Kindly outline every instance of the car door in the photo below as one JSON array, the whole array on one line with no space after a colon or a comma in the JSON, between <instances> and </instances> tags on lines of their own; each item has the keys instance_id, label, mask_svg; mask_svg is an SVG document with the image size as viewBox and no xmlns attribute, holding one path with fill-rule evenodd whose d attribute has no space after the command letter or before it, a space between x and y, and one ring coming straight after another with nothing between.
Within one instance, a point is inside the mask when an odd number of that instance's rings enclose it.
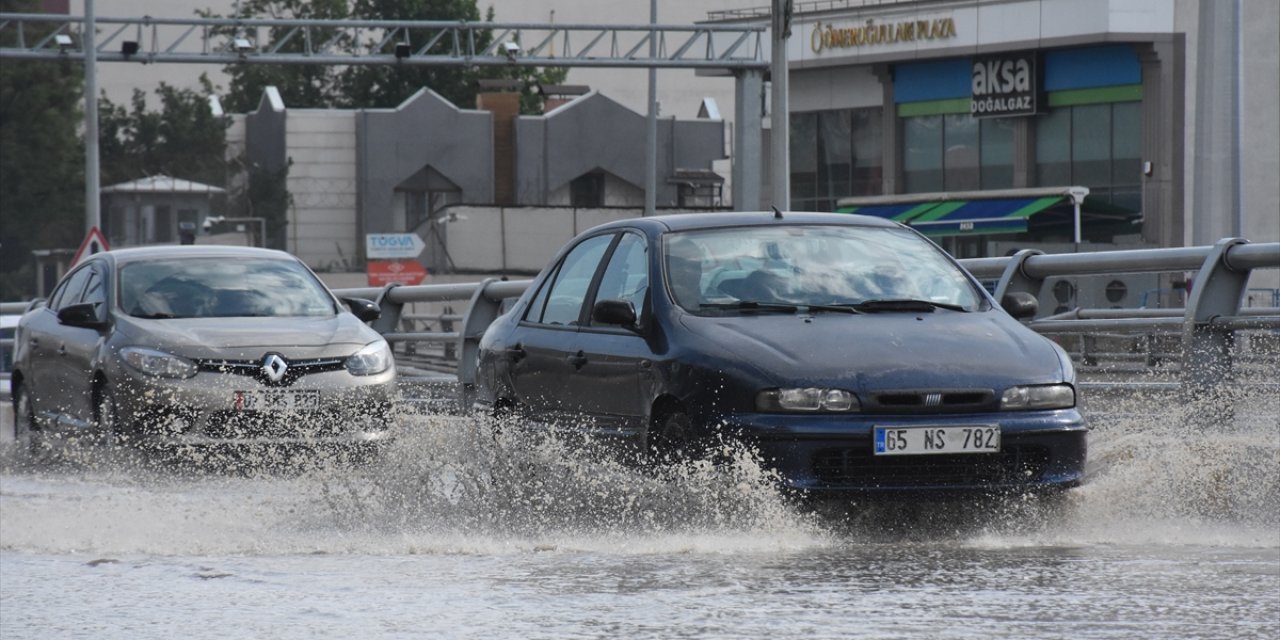
<instances>
[{"instance_id":1,"label":"car door","mask_svg":"<svg viewBox=\"0 0 1280 640\"><path fill-rule=\"evenodd\" d=\"M570 385L581 398L582 411L592 417L595 424L601 427L628 430L643 428L646 409L642 394L643 383L652 377L652 352L643 334L643 319L648 306L650 254L646 237L636 232L622 233L610 253L588 309L601 300L622 300L631 304L639 321L635 326L622 326L598 321L589 316L579 333L578 346L582 357L571 375Z\"/></svg>"},{"instance_id":2,"label":"car door","mask_svg":"<svg viewBox=\"0 0 1280 640\"><path fill-rule=\"evenodd\" d=\"M581 413L583 398L570 383L581 357L578 339L586 299L594 281L601 262L617 234L604 234L584 239L569 251L557 267L552 277L546 279L510 336L507 349L511 363L507 370L509 385L520 404L538 414L572 419Z\"/></svg>"},{"instance_id":3,"label":"car door","mask_svg":"<svg viewBox=\"0 0 1280 640\"><path fill-rule=\"evenodd\" d=\"M96 355L104 338L103 330L59 323L55 330L54 342L57 352L54 385L65 398L62 418L68 427L89 427L93 419L92 386ZM84 268L89 275L85 282L83 291L75 301L69 296L61 302L64 308L72 304L93 304L100 318L105 318L107 300L104 267L101 263L94 263Z\"/></svg>"},{"instance_id":4,"label":"car door","mask_svg":"<svg viewBox=\"0 0 1280 640\"><path fill-rule=\"evenodd\" d=\"M22 322L22 338L28 351L24 372L34 411L43 419L46 425L56 426L62 422L62 418L71 408L71 398L62 390L63 366L61 351L65 354L64 339L64 328L57 318L57 310L78 302L91 275L87 265L67 275L55 289L46 305L32 312Z\"/></svg>"}]
</instances>

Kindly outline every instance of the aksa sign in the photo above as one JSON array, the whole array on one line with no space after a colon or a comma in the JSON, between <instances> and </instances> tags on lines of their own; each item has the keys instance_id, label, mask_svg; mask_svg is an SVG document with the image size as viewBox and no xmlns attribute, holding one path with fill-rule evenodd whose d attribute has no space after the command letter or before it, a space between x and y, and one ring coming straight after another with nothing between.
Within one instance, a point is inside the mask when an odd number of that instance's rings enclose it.
<instances>
[{"instance_id":1,"label":"aksa sign","mask_svg":"<svg viewBox=\"0 0 1280 640\"><path fill-rule=\"evenodd\" d=\"M1038 109L1038 94L1040 90L1036 52L973 57L971 80L972 89L971 112L972 117L1000 117L1034 115Z\"/></svg>"}]
</instances>

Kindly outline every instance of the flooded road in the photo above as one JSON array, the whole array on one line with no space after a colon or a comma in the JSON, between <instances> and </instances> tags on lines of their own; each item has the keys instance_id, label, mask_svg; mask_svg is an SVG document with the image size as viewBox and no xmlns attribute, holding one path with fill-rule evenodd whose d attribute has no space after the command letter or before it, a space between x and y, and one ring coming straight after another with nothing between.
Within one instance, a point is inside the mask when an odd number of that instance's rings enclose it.
<instances>
[{"instance_id":1,"label":"flooded road","mask_svg":"<svg viewBox=\"0 0 1280 640\"><path fill-rule=\"evenodd\" d=\"M638 470L551 440L532 446L518 432L460 418L413 417L412 432L368 466L323 468L305 473L189 473L170 468L140 468L128 459L100 452L39 472L6 462L0 477L0 638L976 638L1280 638L1280 434L1272 421L1239 419L1212 431L1168 413L1134 411L1101 420L1091 436L1091 479L1062 505L1017 500L949 505L839 505L816 509L786 501L747 452L727 466L691 465L666 472Z\"/></svg>"}]
</instances>

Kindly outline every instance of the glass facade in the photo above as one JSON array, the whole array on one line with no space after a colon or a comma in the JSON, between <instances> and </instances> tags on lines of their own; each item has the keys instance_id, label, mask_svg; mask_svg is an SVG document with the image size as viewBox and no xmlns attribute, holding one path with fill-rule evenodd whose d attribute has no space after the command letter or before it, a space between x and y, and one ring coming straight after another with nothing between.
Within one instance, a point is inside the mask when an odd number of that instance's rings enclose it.
<instances>
[{"instance_id":1,"label":"glass facade","mask_svg":"<svg viewBox=\"0 0 1280 640\"><path fill-rule=\"evenodd\" d=\"M882 108L869 108L793 113L790 118L791 208L797 210L834 211L838 199L842 197L881 194L883 181L882 140Z\"/></svg>"},{"instance_id":2,"label":"glass facade","mask_svg":"<svg viewBox=\"0 0 1280 640\"><path fill-rule=\"evenodd\" d=\"M1015 121L1011 118L976 119L965 113L955 114L931 115L902 118L904 193L918 193L1013 188L1013 137Z\"/></svg>"},{"instance_id":3,"label":"glass facade","mask_svg":"<svg viewBox=\"0 0 1280 640\"><path fill-rule=\"evenodd\" d=\"M1035 186L1083 185L1091 189L1090 198L1134 211L1141 210L1141 162L1142 128L1140 102L1119 102L1059 107L1035 118Z\"/></svg>"}]
</instances>

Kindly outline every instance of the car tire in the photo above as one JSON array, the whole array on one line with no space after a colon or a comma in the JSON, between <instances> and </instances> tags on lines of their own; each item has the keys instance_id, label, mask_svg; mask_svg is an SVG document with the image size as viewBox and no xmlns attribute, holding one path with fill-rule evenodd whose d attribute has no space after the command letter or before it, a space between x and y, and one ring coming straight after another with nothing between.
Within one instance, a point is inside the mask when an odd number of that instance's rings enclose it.
<instances>
[{"instance_id":1,"label":"car tire","mask_svg":"<svg viewBox=\"0 0 1280 640\"><path fill-rule=\"evenodd\" d=\"M696 451L691 440L692 422L688 415L680 411L673 411L668 413L655 423L648 435L648 450L651 457L657 462L672 464L680 463L696 457Z\"/></svg>"},{"instance_id":2,"label":"car tire","mask_svg":"<svg viewBox=\"0 0 1280 640\"><path fill-rule=\"evenodd\" d=\"M102 441L106 444L112 445L123 444L123 439L119 423L118 412L118 407L113 394L109 387L105 383L99 385L94 394L94 422L98 433Z\"/></svg>"},{"instance_id":3,"label":"car tire","mask_svg":"<svg viewBox=\"0 0 1280 640\"><path fill-rule=\"evenodd\" d=\"M47 459L47 446L44 433L39 427L29 393L24 386L19 385L13 392L15 451L20 458L34 464L41 464Z\"/></svg>"}]
</instances>

